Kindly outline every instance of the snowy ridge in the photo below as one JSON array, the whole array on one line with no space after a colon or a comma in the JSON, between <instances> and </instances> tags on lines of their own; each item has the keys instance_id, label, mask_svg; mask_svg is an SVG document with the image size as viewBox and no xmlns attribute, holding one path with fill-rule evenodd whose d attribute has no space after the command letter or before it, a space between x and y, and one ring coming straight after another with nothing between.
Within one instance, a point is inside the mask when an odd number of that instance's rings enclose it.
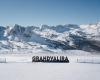
<instances>
[{"instance_id":1,"label":"snowy ridge","mask_svg":"<svg viewBox=\"0 0 100 80\"><path fill-rule=\"evenodd\" d=\"M91 52L100 52L100 23L95 23L97 24L78 25L71 24L63 25L52 26L44 25L40 26L42 27L30 26L24 27L16 24L12 27L8 26L6 27L0 26L0 53L2 53L4 51L20 51L24 52L23 51L27 52L28 51L33 53L34 51L36 52L40 51L45 52L54 52L70 50L81 50Z\"/></svg>"}]
</instances>

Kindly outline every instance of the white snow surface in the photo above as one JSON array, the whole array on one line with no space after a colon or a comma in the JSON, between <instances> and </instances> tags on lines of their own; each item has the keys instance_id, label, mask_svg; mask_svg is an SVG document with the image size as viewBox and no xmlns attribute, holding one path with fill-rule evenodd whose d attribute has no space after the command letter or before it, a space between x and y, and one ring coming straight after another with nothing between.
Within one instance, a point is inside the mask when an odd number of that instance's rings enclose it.
<instances>
[{"instance_id":1,"label":"white snow surface","mask_svg":"<svg viewBox=\"0 0 100 80\"><path fill-rule=\"evenodd\" d=\"M68 50L68 51L61 53L63 51L59 51L59 53L51 53L43 52L39 51L42 53L27 53L29 54L21 53L9 53L0 54L0 80L99 80L100 78L99 73L100 75L100 55L92 55L89 53L84 51L74 50ZM40 55L48 56L52 56L50 55L57 56L68 56L70 63L42 63L38 62L40 63L33 62L32 64L32 56L36 56L34 55L42 56ZM6 62L4 62L5 60L6 58Z\"/></svg>"},{"instance_id":2,"label":"white snow surface","mask_svg":"<svg viewBox=\"0 0 100 80\"><path fill-rule=\"evenodd\" d=\"M24 64L20 63L14 63L12 64L0 64L0 79L3 80L68 80L66 79L73 80L99 80L100 78L99 73L100 75L100 65L98 64L78 64L80 63L76 64L75 63L73 64L71 63L67 64L54 64L50 63L52 64L44 63L45 64L41 63L22 63Z\"/></svg>"},{"instance_id":3,"label":"white snow surface","mask_svg":"<svg viewBox=\"0 0 100 80\"><path fill-rule=\"evenodd\" d=\"M100 78L100 64L93 64L77 63L0 63L0 80L99 80Z\"/></svg>"}]
</instances>

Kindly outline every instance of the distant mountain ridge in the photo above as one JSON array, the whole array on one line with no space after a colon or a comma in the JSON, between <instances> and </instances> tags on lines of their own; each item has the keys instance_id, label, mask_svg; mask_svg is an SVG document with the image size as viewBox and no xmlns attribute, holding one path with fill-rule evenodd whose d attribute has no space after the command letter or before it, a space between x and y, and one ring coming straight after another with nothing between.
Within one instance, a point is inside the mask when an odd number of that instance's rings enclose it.
<instances>
[{"instance_id":1,"label":"distant mountain ridge","mask_svg":"<svg viewBox=\"0 0 100 80\"><path fill-rule=\"evenodd\" d=\"M16 24L12 27L8 26L6 27L0 26L0 50L4 51L11 50L15 51L24 50L31 50L29 51L36 50L51 50L55 49L66 50L82 50L91 52L94 51L99 52L100 50L100 23L95 23L97 24L78 25L73 24L61 25L54 26L42 25L41 27L31 26L24 27L17 24Z\"/></svg>"}]
</instances>

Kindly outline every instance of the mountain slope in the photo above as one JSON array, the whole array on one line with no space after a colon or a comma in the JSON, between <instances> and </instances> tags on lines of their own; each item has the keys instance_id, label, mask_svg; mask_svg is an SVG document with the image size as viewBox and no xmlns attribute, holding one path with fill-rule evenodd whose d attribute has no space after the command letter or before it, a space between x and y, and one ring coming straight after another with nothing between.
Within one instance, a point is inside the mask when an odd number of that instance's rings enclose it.
<instances>
[{"instance_id":1,"label":"mountain slope","mask_svg":"<svg viewBox=\"0 0 100 80\"><path fill-rule=\"evenodd\" d=\"M53 26L43 25L41 27L31 26L25 27L15 24L15 26L11 27L10 26L4 27L0 26L0 50L5 51L14 51L25 50L23 51L31 50L29 51L38 50L51 51L60 49L61 50L82 50L90 52L96 51L94 52L100 52L100 23L95 23L97 24L80 25L80 26L72 24L62 25Z\"/></svg>"}]
</instances>

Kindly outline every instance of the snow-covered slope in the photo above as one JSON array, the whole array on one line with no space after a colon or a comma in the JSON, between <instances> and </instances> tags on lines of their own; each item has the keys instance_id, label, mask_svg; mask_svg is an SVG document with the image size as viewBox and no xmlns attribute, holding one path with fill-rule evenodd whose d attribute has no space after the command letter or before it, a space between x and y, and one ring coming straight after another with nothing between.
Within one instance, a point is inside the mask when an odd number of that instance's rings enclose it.
<instances>
[{"instance_id":1,"label":"snow-covered slope","mask_svg":"<svg viewBox=\"0 0 100 80\"><path fill-rule=\"evenodd\" d=\"M98 52L100 51L100 23L95 23L97 24L78 25L71 24L63 25L52 26L44 25L40 26L42 27L30 26L24 27L16 24L12 27L8 26L6 27L0 26L0 52L7 51L25 51L31 51L29 52L38 51L47 51L51 52L53 51L57 52L57 49L59 52L59 50L63 51L68 50L82 50L86 51L91 52L95 51Z\"/></svg>"}]
</instances>

